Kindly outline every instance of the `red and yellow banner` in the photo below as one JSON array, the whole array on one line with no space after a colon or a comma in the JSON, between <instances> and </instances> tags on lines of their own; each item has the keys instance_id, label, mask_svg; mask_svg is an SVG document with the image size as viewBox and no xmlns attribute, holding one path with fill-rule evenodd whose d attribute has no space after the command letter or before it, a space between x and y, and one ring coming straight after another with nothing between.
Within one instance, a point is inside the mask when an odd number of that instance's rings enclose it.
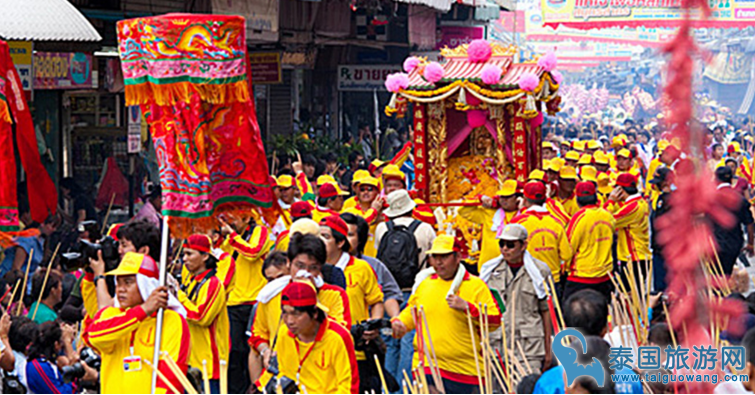
<instances>
[{"instance_id":1,"label":"red and yellow banner","mask_svg":"<svg viewBox=\"0 0 755 395\"><path fill-rule=\"evenodd\" d=\"M527 129L526 125L528 121L523 118L520 113L521 108L518 108L515 116L511 118L512 142L513 163L515 170L515 177L518 182L526 182L529 172L528 164Z\"/></svg>"},{"instance_id":2,"label":"red and yellow banner","mask_svg":"<svg viewBox=\"0 0 755 395\"><path fill-rule=\"evenodd\" d=\"M427 172L427 162L428 160L426 148L427 146L426 139L427 117L426 104L416 103L414 105L414 151L415 173L415 190L420 191L426 195L421 198L427 200L428 183Z\"/></svg>"}]
</instances>

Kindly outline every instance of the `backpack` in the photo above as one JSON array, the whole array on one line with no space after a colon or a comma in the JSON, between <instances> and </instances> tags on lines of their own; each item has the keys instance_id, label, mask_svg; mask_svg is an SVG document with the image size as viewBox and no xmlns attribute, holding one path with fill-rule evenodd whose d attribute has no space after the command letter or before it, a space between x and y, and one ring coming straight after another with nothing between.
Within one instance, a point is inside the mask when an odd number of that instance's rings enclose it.
<instances>
[{"instance_id":1,"label":"backpack","mask_svg":"<svg viewBox=\"0 0 755 395\"><path fill-rule=\"evenodd\" d=\"M414 220L409 226L395 225L393 221L389 221L386 223L388 230L382 238L378 250L377 259L384 263L402 289L413 287L414 280L416 275L419 271L419 250L414 233L421 223L420 221Z\"/></svg>"}]
</instances>

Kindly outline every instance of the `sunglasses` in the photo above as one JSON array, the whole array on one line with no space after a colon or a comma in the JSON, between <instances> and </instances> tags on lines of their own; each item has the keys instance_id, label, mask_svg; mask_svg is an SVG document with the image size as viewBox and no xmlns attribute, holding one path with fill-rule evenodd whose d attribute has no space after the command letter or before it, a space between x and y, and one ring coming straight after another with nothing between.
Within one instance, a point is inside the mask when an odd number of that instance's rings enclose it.
<instances>
[{"instance_id":1,"label":"sunglasses","mask_svg":"<svg viewBox=\"0 0 755 395\"><path fill-rule=\"evenodd\" d=\"M509 249L512 249L517 247L517 241L507 241L501 240L500 242L500 246L501 248L505 247Z\"/></svg>"},{"instance_id":2,"label":"sunglasses","mask_svg":"<svg viewBox=\"0 0 755 395\"><path fill-rule=\"evenodd\" d=\"M371 192L376 190L377 189L371 186L363 186L360 188L360 192Z\"/></svg>"}]
</instances>

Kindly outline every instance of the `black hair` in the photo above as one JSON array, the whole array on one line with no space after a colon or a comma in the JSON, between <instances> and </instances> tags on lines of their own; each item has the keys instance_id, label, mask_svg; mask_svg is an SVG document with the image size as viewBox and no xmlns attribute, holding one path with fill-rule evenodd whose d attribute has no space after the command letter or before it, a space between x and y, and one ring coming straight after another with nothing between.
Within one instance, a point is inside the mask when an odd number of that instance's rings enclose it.
<instances>
[{"instance_id":1,"label":"black hair","mask_svg":"<svg viewBox=\"0 0 755 395\"><path fill-rule=\"evenodd\" d=\"M727 166L723 166L722 167L718 167L715 171L716 179L720 182L726 183L730 183L733 177L733 173L732 169Z\"/></svg>"},{"instance_id":2,"label":"black hair","mask_svg":"<svg viewBox=\"0 0 755 395\"><path fill-rule=\"evenodd\" d=\"M546 201L546 199L533 199L527 198L527 201L531 203L531 204L538 205L542 206Z\"/></svg>"},{"instance_id":3,"label":"black hair","mask_svg":"<svg viewBox=\"0 0 755 395\"><path fill-rule=\"evenodd\" d=\"M46 274L46 271L39 271L33 274L32 279L31 278L32 284L31 295L33 296L34 300L38 300L41 292L41 299L45 299L49 296L51 291L58 286L61 282L61 276L54 270L49 274L46 285L45 283L42 289Z\"/></svg>"},{"instance_id":4,"label":"black hair","mask_svg":"<svg viewBox=\"0 0 755 395\"><path fill-rule=\"evenodd\" d=\"M136 250L138 250L145 246L149 247L149 254L157 263L160 259L160 233L158 228L152 223L146 220L139 220L130 222L122 226L118 229L117 236L119 240L124 239L130 241L134 246Z\"/></svg>"},{"instance_id":5,"label":"black hair","mask_svg":"<svg viewBox=\"0 0 755 395\"><path fill-rule=\"evenodd\" d=\"M309 234L302 234L297 232L291 237L287 254L289 261L292 261L299 255L305 254L311 257L321 265L324 265L327 259L326 248L323 241L317 236Z\"/></svg>"},{"instance_id":6,"label":"black hair","mask_svg":"<svg viewBox=\"0 0 755 395\"><path fill-rule=\"evenodd\" d=\"M711 150L714 151L718 148L723 148L723 145L719 143L715 143L711 146Z\"/></svg>"},{"instance_id":7,"label":"black hair","mask_svg":"<svg viewBox=\"0 0 755 395\"><path fill-rule=\"evenodd\" d=\"M55 347L55 343L61 340L62 335L62 331L58 323L54 321L48 321L39 325L39 327L35 337L30 346L28 359L29 361L40 358L44 358L53 363L56 361L57 353Z\"/></svg>"},{"instance_id":8,"label":"black hair","mask_svg":"<svg viewBox=\"0 0 755 395\"><path fill-rule=\"evenodd\" d=\"M81 307L77 307L69 304L65 304L61 309L58 315L59 320L65 323L72 324L76 324L84 319L84 315Z\"/></svg>"},{"instance_id":9,"label":"black hair","mask_svg":"<svg viewBox=\"0 0 755 395\"><path fill-rule=\"evenodd\" d=\"M638 188L636 187L622 187L623 190L629 195L633 195L638 193Z\"/></svg>"},{"instance_id":10,"label":"black hair","mask_svg":"<svg viewBox=\"0 0 755 395\"><path fill-rule=\"evenodd\" d=\"M327 316L323 311L315 306L292 306L295 311L303 312L307 314L312 318L316 319L320 323L324 322Z\"/></svg>"},{"instance_id":11,"label":"black hair","mask_svg":"<svg viewBox=\"0 0 755 395\"><path fill-rule=\"evenodd\" d=\"M330 151L324 154L322 159L327 163L330 163L337 162L338 159L335 153Z\"/></svg>"},{"instance_id":12,"label":"black hair","mask_svg":"<svg viewBox=\"0 0 755 395\"><path fill-rule=\"evenodd\" d=\"M537 382L541 375L539 374L529 374L521 379L516 388L516 394L533 394L535 386Z\"/></svg>"},{"instance_id":13,"label":"black hair","mask_svg":"<svg viewBox=\"0 0 755 395\"><path fill-rule=\"evenodd\" d=\"M652 324L648 333L648 342L652 343L659 346L664 350L668 345L672 345L672 340L671 333L667 324L665 323Z\"/></svg>"},{"instance_id":14,"label":"black hair","mask_svg":"<svg viewBox=\"0 0 755 395\"><path fill-rule=\"evenodd\" d=\"M70 190L70 196L76 196L83 193L83 189L74 178L70 177L65 177L60 182L60 187Z\"/></svg>"},{"instance_id":15,"label":"black hair","mask_svg":"<svg viewBox=\"0 0 755 395\"><path fill-rule=\"evenodd\" d=\"M286 267L289 261L287 255L282 251L274 251L266 257L264 261L263 260L262 271L263 277L270 281L265 274L266 269L270 267L282 268Z\"/></svg>"},{"instance_id":16,"label":"black hair","mask_svg":"<svg viewBox=\"0 0 755 395\"><path fill-rule=\"evenodd\" d=\"M591 289L585 289L576 292L567 299L564 305L564 312L565 323L567 327L579 328L585 336L601 336L608 323L608 300L600 293Z\"/></svg>"},{"instance_id":17,"label":"black hair","mask_svg":"<svg viewBox=\"0 0 755 395\"><path fill-rule=\"evenodd\" d=\"M292 170L287 168L283 168L285 169L282 169L277 172L277 176L279 177L283 175L288 175L292 177L295 177L296 173Z\"/></svg>"},{"instance_id":18,"label":"black hair","mask_svg":"<svg viewBox=\"0 0 755 395\"><path fill-rule=\"evenodd\" d=\"M344 243L342 247L341 248L342 251L347 253L349 252L351 248L350 243L347 238L347 235L341 234L342 233L336 231L331 228L331 232L337 244L342 242Z\"/></svg>"},{"instance_id":19,"label":"black hair","mask_svg":"<svg viewBox=\"0 0 755 395\"><path fill-rule=\"evenodd\" d=\"M363 155L359 152L357 151L353 151L349 153L348 158L349 164L350 166L359 159L360 158L358 157Z\"/></svg>"},{"instance_id":20,"label":"black hair","mask_svg":"<svg viewBox=\"0 0 755 395\"><path fill-rule=\"evenodd\" d=\"M302 165L307 165L316 166L317 164L317 160L313 155L309 154L305 154L302 158Z\"/></svg>"},{"instance_id":21,"label":"black hair","mask_svg":"<svg viewBox=\"0 0 755 395\"><path fill-rule=\"evenodd\" d=\"M755 328L751 328L751 329L747 331L741 343L741 345L745 347L746 350L750 350L750 352L747 352L747 362L752 363L750 364L755 364L755 352L751 352L751 350L755 350Z\"/></svg>"},{"instance_id":22,"label":"black hair","mask_svg":"<svg viewBox=\"0 0 755 395\"><path fill-rule=\"evenodd\" d=\"M336 198L336 196L332 197L328 197L328 198L321 197L317 197L317 205L320 207L327 207L328 202Z\"/></svg>"},{"instance_id":23,"label":"black hair","mask_svg":"<svg viewBox=\"0 0 755 395\"><path fill-rule=\"evenodd\" d=\"M590 394L611 394L615 393L615 384L611 379L611 371L607 368L610 366L609 362L610 346L605 340L597 336L585 336L585 344L587 352L578 353L577 363L582 364L588 364L593 363L593 358L598 359L604 370L604 378L603 387L599 386L595 379L591 376L583 375L574 380ZM570 344L576 351L581 347L581 343L576 339Z\"/></svg>"},{"instance_id":24,"label":"black hair","mask_svg":"<svg viewBox=\"0 0 755 395\"><path fill-rule=\"evenodd\" d=\"M595 195L591 195L589 196L578 196L576 199L579 206L582 207L596 204L597 202L597 196Z\"/></svg>"},{"instance_id":25,"label":"black hair","mask_svg":"<svg viewBox=\"0 0 755 395\"><path fill-rule=\"evenodd\" d=\"M25 316L17 316L12 319L8 337L11 349L22 354L26 354L27 348L33 341L37 334L38 329L38 325L29 318Z\"/></svg>"},{"instance_id":26,"label":"black hair","mask_svg":"<svg viewBox=\"0 0 755 395\"><path fill-rule=\"evenodd\" d=\"M358 244L357 249L358 256L361 257L363 253L367 243L369 236L369 226L365 219L360 216L356 215L352 213L345 213L340 215L343 220L349 225L356 225L357 227Z\"/></svg>"},{"instance_id":27,"label":"black hair","mask_svg":"<svg viewBox=\"0 0 755 395\"><path fill-rule=\"evenodd\" d=\"M207 255L208 259L205 261L205 265L206 269L217 269L219 260L213 254L209 253L202 253L203 255Z\"/></svg>"}]
</instances>

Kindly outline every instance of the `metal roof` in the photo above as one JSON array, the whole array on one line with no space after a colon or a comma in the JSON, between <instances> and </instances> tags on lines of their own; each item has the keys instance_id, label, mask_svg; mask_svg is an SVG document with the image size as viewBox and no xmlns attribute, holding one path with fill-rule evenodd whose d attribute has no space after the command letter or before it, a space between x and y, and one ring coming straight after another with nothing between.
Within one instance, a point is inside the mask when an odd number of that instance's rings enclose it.
<instances>
[{"instance_id":1,"label":"metal roof","mask_svg":"<svg viewBox=\"0 0 755 395\"><path fill-rule=\"evenodd\" d=\"M0 37L7 40L52 41L100 41L102 38L88 20L67 0L0 0Z\"/></svg>"}]
</instances>

